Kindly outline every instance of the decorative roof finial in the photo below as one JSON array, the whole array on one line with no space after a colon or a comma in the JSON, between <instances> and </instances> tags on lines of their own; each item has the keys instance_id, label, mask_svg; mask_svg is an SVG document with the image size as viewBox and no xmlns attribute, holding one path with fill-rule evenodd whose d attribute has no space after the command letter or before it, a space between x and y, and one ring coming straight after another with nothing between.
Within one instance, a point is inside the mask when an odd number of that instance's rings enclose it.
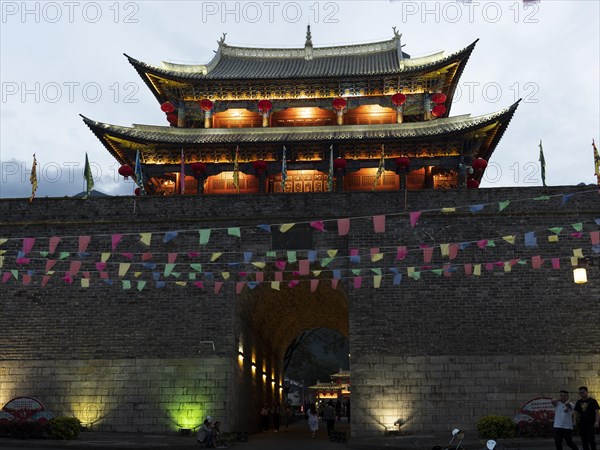
<instances>
[{"instance_id":1,"label":"decorative roof finial","mask_svg":"<svg viewBox=\"0 0 600 450\"><path fill-rule=\"evenodd\" d=\"M311 47L313 46L312 41L312 37L310 29L310 25L307 25L307 29L306 38L305 47Z\"/></svg>"},{"instance_id":2,"label":"decorative roof finial","mask_svg":"<svg viewBox=\"0 0 600 450\"><path fill-rule=\"evenodd\" d=\"M394 37L399 38L397 37L401 37L401 32L400 34L396 27L397 26L393 26Z\"/></svg>"},{"instance_id":3,"label":"decorative roof finial","mask_svg":"<svg viewBox=\"0 0 600 450\"><path fill-rule=\"evenodd\" d=\"M225 40L227 33L223 33L222 37L217 41L219 45L224 44L225 42Z\"/></svg>"}]
</instances>

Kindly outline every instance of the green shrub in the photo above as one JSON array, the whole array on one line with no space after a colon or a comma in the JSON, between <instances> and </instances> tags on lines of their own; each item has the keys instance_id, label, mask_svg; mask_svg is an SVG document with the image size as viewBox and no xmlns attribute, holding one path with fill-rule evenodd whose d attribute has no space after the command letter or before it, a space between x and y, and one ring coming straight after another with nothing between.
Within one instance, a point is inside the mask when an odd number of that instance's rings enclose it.
<instances>
[{"instance_id":1,"label":"green shrub","mask_svg":"<svg viewBox=\"0 0 600 450\"><path fill-rule=\"evenodd\" d=\"M49 434L51 438L64 440L69 439L75 439L79 434L81 426L81 423L78 419L69 417L58 417L53 419L49 422L50 426Z\"/></svg>"},{"instance_id":2,"label":"green shrub","mask_svg":"<svg viewBox=\"0 0 600 450\"><path fill-rule=\"evenodd\" d=\"M482 417L478 420L477 425L478 431L480 438L493 439L510 438L515 436L516 426L513 421L513 420L507 417L491 415Z\"/></svg>"}]
</instances>

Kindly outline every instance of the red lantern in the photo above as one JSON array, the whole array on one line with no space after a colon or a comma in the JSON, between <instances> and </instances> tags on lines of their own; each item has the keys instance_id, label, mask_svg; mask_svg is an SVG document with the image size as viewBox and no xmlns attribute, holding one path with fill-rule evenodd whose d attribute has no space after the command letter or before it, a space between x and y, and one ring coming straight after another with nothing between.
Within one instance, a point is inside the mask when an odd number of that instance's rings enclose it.
<instances>
[{"instance_id":1,"label":"red lantern","mask_svg":"<svg viewBox=\"0 0 600 450\"><path fill-rule=\"evenodd\" d=\"M176 125L178 122L178 115L174 113L168 113L166 117L168 122L172 125Z\"/></svg>"},{"instance_id":2,"label":"red lantern","mask_svg":"<svg viewBox=\"0 0 600 450\"><path fill-rule=\"evenodd\" d=\"M434 103L438 104L443 103L447 100L447 96L443 93L436 93L432 95L431 100Z\"/></svg>"},{"instance_id":3,"label":"red lantern","mask_svg":"<svg viewBox=\"0 0 600 450\"><path fill-rule=\"evenodd\" d=\"M206 112L210 111L213 107L213 102L207 99L204 99L199 102L200 108Z\"/></svg>"},{"instance_id":4,"label":"red lantern","mask_svg":"<svg viewBox=\"0 0 600 450\"><path fill-rule=\"evenodd\" d=\"M407 169L410 165L410 159L407 157L397 157L395 161L396 166L400 169Z\"/></svg>"},{"instance_id":5,"label":"red lantern","mask_svg":"<svg viewBox=\"0 0 600 450\"><path fill-rule=\"evenodd\" d=\"M262 100L258 102L258 108L262 113L266 114L271 110L273 106L271 102L268 100Z\"/></svg>"},{"instance_id":6,"label":"red lantern","mask_svg":"<svg viewBox=\"0 0 600 450\"><path fill-rule=\"evenodd\" d=\"M346 100L340 97L333 100L333 108L339 111L344 110L342 109L346 108L347 104Z\"/></svg>"},{"instance_id":7,"label":"red lantern","mask_svg":"<svg viewBox=\"0 0 600 450\"><path fill-rule=\"evenodd\" d=\"M395 93L397 94L392 95L391 99L393 104L396 106L400 106L404 104L406 101L406 97L404 94L400 93Z\"/></svg>"},{"instance_id":8,"label":"red lantern","mask_svg":"<svg viewBox=\"0 0 600 450\"><path fill-rule=\"evenodd\" d=\"M141 192L140 188L138 186L134 191L134 195L136 196L140 196Z\"/></svg>"},{"instance_id":9,"label":"red lantern","mask_svg":"<svg viewBox=\"0 0 600 450\"><path fill-rule=\"evenodd\" d=\"M481 171L485 170L488 164L486 160L482 158L478 158L474 159L471 165L474 170L477 171Z\"/></svg>"},{"instance_id":10,"label":"red lantern","mask_svg":"<svg viewBox=\"0 0 600 450\"><path fill-rule=\"evenodd\" d=\"M468 179L467 182L467 188L471 189L475 189L479 188L480 182L475 179Z\"/></svg>"},{"instance_id":11,"label":"red lantern","mask_svg":"<svg viewBox=\"0 0 600 450\"><path fill-rule=\"evenodd\" d=\"M443 105L439 104L435 106L434 106L432 110L432 115L436 117L440 117L446 113L446 107Z\"/></svg>"},{"instance_id":12,"label":"red lantern","mask_svg":"<svg viewBox=\"0 0 600 450\"><path fill-rule=\"evenodd\" d=\"M206 164L201 162L196 162L191 164L192 171L193 171L198 175L204 174L206 171Z\"/></svg>"},{"instance_id":13,"label":"red lantern","mask_svg":"<svg viewBox=\"0 0 600 450\"><path fill-rule=\"evenodd\" d=\"M345 169L347 165L347 161L345 159L341 158L338 158L333 161L333 165L336 170L343 170Z\"/></svg>"},{"instance_id":14,"label":"red lantern","mask_svg":"<svg viewBox=\"0 0 600 450\"><path fill-rule=\"evenodd\" d=\"M262 160L258 160L253 163L253 167L257 174L259 175L263 174L266 170L267 168L267 164L266 162Z\"/></svg>"},{"instance_id":15,"label":"red lantern","mask_svg":"<svg viewBox=\"0 0 600 450\"><path fill-rule=\"evenodd\" d=\"M128 165L123 165L118 169L118 173L126 179L129 177L134 175L134 171L132 167Z\"/></svg>"},{"instance_id":16,"label":"red lantern","mask_svg":"<svg viewBox=\"0 0 600 450\"><path fill-rule=\"evenodd\" d=\"M161 104L161 110L166 113L171 113L175 111L175 107L172 103L168 102L165 102Z\"/></svg>"}]
</instances>

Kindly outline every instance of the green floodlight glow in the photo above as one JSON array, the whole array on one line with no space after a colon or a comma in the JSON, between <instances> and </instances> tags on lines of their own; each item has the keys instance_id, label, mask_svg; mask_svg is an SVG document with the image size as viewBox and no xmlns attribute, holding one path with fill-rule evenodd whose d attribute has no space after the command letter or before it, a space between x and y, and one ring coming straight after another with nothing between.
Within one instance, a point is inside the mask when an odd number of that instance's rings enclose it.
<instances>
[{"instance_id":1,"label":"green floodlight glow","mask_svg":"<svg viewBox=\"0 0 600 450\"><path fill-rule=\"evenodd\" d=\"M168 407L167 411L172 422L176 425L177 431L180 429L194 429L202 424L204 416L206 413L203 408L203 402L197 403L188 403L172 404Z\"/></svg>"}]
</instances>

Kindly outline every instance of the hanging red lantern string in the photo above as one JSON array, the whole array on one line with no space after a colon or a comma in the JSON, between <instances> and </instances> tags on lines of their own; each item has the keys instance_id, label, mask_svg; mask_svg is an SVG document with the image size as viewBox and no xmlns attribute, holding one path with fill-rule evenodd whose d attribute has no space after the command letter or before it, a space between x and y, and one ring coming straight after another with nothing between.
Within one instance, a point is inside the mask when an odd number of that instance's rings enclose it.
<instances>
[{"instance_id":1,"label":"hanging red lantern string","mask_svg":"<svg viewBox=\"0 0 600 450\"><path fill-rule=\"evenodd\" d=\"M334 109L341 111L346 108L347 104L347 101L344 99L340 97L333 100L332 104Z\"/></svg>"},{"instance_id":2,"label":"hanging red lantern string","mask_svg":"<svg viewBox=\"0 0 600 450\"><path fill-rule=\"evenodd\" d=\"M167 101L161 104L161 110L166 113L171 113L175 111L175 106L171 103Z\"/></svg>"},{"instance_id":3,"label":"hanging red lantern string","mask_svg":"<svg viewBox=\"0 0 600 450\"><path fill-rule=\"evenodd\" d=\"M196 162L191 164L191 168L193 172L195 172L197 176L204 174L206 171L206 164L201 162Z\"/></svg>"},{"instance_id":4,"label":"hanging red lantern string","mask_svg":"<svg viewBox=\"0 0 600 450\"><path fill-rule=\"evenodd\" d=\"M123 165L118 169L118 173L126 179L129 177L134 175L134 171L132 167L128 165Z\"/></svg>"},{"instance_id":5,"label":"hanging red lantern string","mask_svg":"<svg viewBox=\"0 0 600 450\"><path fill-rule=\"evenodd\" d=\"M199 104L200 108L206 112L212 110L213 106L213 102L208 99L204 99L199 102Z\"/></svg>"},{"instance_id":6,"label":"hanging red lantern string","mask_svg":"<svg viewBox=\"0 0 600 450\"><path fill-rule=\"evenodd\" d=\"M447 98L446 94L442 93L436 93L431 96L431 101L436 104L444 103L447 99Z\"/></svg>"},{"instance_id":7,"label":"hanging red lantern string","mask_svg":"<svg viewBox=\"0 0 600 450\"><path fill-rule=\"evenodd\" d=\"M475 179L468 179L466 184L468 189L475 189L479 188L480 182Z\"/></svg>"},{"instance_id":8,"label":"hanging red lantern string","mask_svg":"<svg viewBox=\"0 0 600 450\"><path fill-rule=\"evenodd\" d=\"M439 117L443 116L446 112L447 108L443 105L439 104L435 106L434 106L431 112L433 116L438 117Z\"/></svg>"},{"instance_id":9,"label":"hanging red lantern string","mask_svg":"<svg viewBox=\"0 0 600 450\"><path fill-rule=\"evenodd\" d=\"M396 166L400 169L405 170L410 166L410 159L407 157L397 157L395 161Z\"/></svg>"},{"instance_id":10,"label":"hanging red lantern string","mask_svg":"<svg viewBox=\"0 0 600 450\"><path fill-rule=\"evenodd\" d=\"M334 169L337 170L345 170L347 165L347 161L345 159L341 158L336 158L333 162Z\"/></svg>"},{"instance_id":11,"label":"hanging red lantern string","mask_svg":"<svg viewBox=\"0 0 600 450\"><path fill-rule=\"evenodd\" d=\"M265 161L261 160L256 160L258 161L253 162L253 167L256 172L259 176L263 174L266 170L267 168L267 164Z\"/></svg>"},{"instance_id":12,"label":"hanging red lantern string","mask_svg":"<svg viewBox=\"0 0 600 450\"><path fill-rule=\"evenodd\" d=\"M399 106L403 105L406 101L406 97L404 94L400 93L395 93L397 94L392 95L391 100L392 102L395 106Z\"/></svg>"},{"instance_id":13,"label":"hanging red lantern string","mask_svg":"<svg viewBox=\"0 0 600 450\"><path fill-rule=\"evenodd\" d=\"M486 169L488 164L486 160L482 158L477 158L475 159L474 159L471 165L474 171L479 172L477 171L482 171Z\"/></svg>"},{"instance_id":14,"label":"hanging red lantern string","mask_svg":"<svg viewBox=\"0 0 600 450\"><path fill-rule=\"evenodd\" d=\"M176 125L178 122L178 115L174 113L168 113L166 117L168 122L172 125Z\"/></svg>"}]
</instances>

